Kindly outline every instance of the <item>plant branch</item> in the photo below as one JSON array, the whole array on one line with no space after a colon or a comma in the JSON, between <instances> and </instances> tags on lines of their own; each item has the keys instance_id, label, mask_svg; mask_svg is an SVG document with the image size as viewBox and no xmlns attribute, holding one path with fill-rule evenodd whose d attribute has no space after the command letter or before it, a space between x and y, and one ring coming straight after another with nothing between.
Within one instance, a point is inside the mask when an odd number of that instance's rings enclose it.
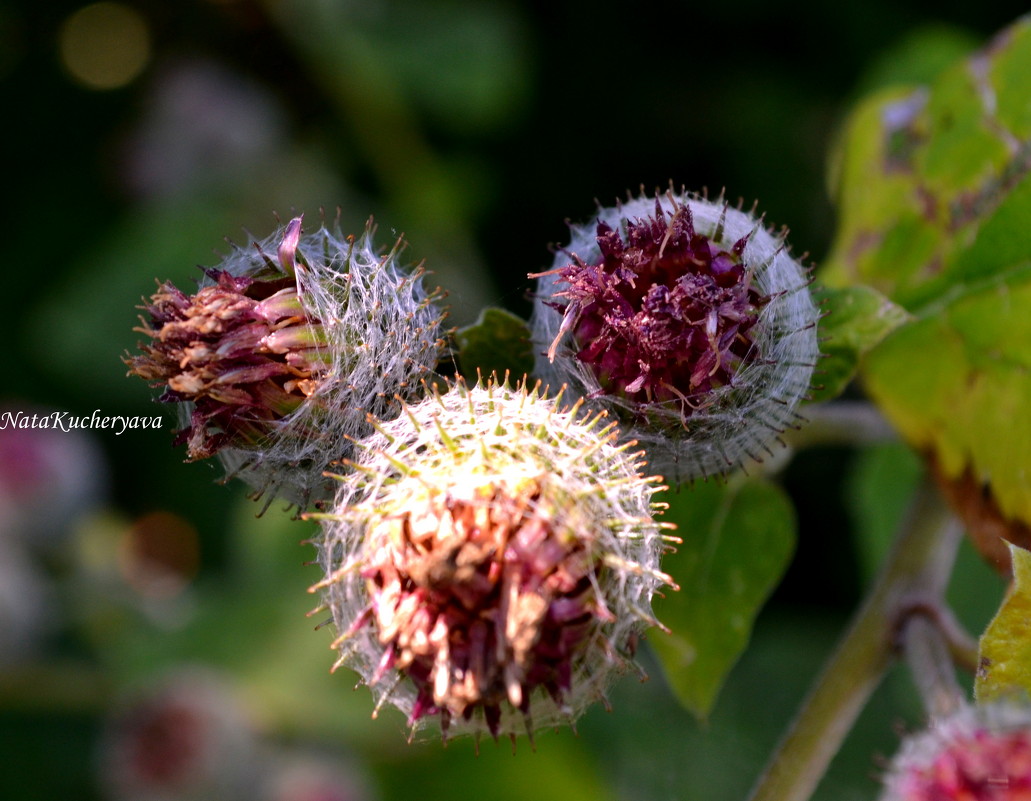
<instances>
[{"instance_id":1,"label":"plant branch","mask_svg":"<svg viewBox=\"0 0 1031 801\"><path fill-rule=\"evenodd\" d=\"M751 795L751 801L807 801L895 655L900 615L912 610L914 597L940 603L952 566L961 529L927 479L917 493L893 547L868 596L821 673Z\"/></svg>"},{"instance_id":2,"label":"plant branch","mask_svg":"<svg viewBox=\"0 0 1031 801\"><path fill-rule=\"evenodd\" d=\"M837 401L804 407L802 411L809 421L802 429L785 431L784 438L793 449L800 449L817 445L862 445L894 441L898 439L898 435L876 406L866 401Z\"/></svg>"},{"instance_id":3,"label":"plant branch","mask_svg":"<svg viewBox=\"0 0 1031 801\"><path fill-rule=\"evenodd\" d=\"M935 619L931 616L917 612L908 616L903 624L899 640L899 644L906 658L912 677L920 695L925 709L931 718L945 717L959 710L964 703L965 697L956 679L955 670L946 640Z\"/></svg>"},{"instance_id":4,"label":"plant branch","mask_svg":"<svg viewBox=\"0 0 1031 801\"><path fill-rule=\"evenodd\" d=\"M944 638L953 663L963 670L972 675L977 672L980 656L978 640L965 630L949 609L943 609L941 617L936 622L940 632Z\"/></svg>"}]
</instances>

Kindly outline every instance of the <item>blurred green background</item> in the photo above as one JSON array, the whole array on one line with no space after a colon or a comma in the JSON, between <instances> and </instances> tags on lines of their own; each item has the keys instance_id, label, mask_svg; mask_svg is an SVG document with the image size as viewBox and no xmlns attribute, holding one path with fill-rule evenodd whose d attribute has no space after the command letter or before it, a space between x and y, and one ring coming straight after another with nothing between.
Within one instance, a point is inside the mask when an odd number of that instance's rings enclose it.
<instances>
[{"instance_id":1,"label":"blurred green background","mask_svg":"<svg viewBox=\"0 0 1031 801\"><path fill-rule=\"evenodd\" d=\"M549 243L563 242L567 217L578 221L632 189L679 184L752 200L818 264L833 235L834 212L824 184L837 127L853 101L877 85L925 80L1026 10L1018 3L903 2L765 3L418 2L414 0L182 0L84 4L57 2L0 4L0 89L3 109L7 311L0 410L151 416L157 408L143 382L127 379L119 356L135 345L136 306L161 277L185 287L226 248L223 237L266 236L280 216L340 207L343 227L357 233L373 214L384 246L401 232L450 296L452 324L468 324L485 304L528 314L528 273L550 265ZM219 486L216 466L186 464L169 444L173 419L161 431L0 432L0 798L122 799L110 774L116 700L190 664L211 670L241 711L264 784L249 797L306 798L296 782L274 797L263 774L299 758L345 774L355 798L732 799L743 797L859 595L919 469L899 446L801 453L782 477L797 504L801 544L786 580L759 620L752 647L734 671L710 721L699 723L677 707L646 652L647 684L628 679L612 692L613 711L591 710L577 729L539 736L536 749L461 742L406 744L403 721L388 713L370 721L371 699L344 671L330 676L329 630L312 633L310 549L298 545L311 531L275 506L260 520L241 486ZM890 675L818 793L820 799L873 799L878 768L920 716L905 674ZM974 629L984 626L1003 588L965 549L953 591L962 618Z\"/></svg>"}]
</instances>

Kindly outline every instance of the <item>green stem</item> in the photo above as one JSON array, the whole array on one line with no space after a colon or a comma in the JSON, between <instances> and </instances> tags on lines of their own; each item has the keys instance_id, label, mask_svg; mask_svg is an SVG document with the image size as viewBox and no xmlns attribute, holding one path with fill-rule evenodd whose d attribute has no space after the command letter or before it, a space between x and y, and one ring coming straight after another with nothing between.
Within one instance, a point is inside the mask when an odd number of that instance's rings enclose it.
<instances>
[{"instance_id":1,"label":"green stem","mask_svg":"<svg viewBox=\"0 0 1031 801\"><path fill-rule=\"evenodd\" d=\"M900 617L916 603L939 605L950 573L961 531L928 480L920 488L895 543L866 600L818 678L751 795L750 801L807 801L892 660L897 647Z\"/></svg>"},{"instance_id":2,"label":"green stem","mask_svg":"<svg viewBox=\"0 0 1031 801\"><path fill-rule=\"evenodd\" d=\"M912 677L922 700L925 709L931 718L945 717L959 710L965 702L965 697L956 679L955 669L945 637L932 616L917 612L909 617L903 625L900 639Z\"/></svg>"},{"instance_id":3,"label":"green stem","mask_svg":"<svg viewBox=\"0 0 1031 801\"><path fill-rule=\"evenodd\" d=\"M837 401L804 408L803 412L809 421L802 429L785 431L784 438L792 448L799 449L820 445L861 445L897 441L898 435L876 406L866 401Z\"/></svg>"},{"instance_id":4,"label":"green stem","mask_svg":"<svg viewBox=\"0 0 1031 801\"><path fill-rule=\"evenodd\" d=\"M938 628L945 639L953 664L972 675L976 673L980 661L979 644L978 640L962 627L950 610L946 609L944 615L937 622Z\"/></svg>"}]
</instances>

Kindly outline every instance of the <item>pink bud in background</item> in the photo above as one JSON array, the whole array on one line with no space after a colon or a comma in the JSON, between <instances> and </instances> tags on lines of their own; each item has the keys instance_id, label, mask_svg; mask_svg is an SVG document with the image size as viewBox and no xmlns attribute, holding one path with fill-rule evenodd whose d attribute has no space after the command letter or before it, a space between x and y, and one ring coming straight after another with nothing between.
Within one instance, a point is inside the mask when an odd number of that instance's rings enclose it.
<instances>
[{"instance_id":1,"label":"pink bud in background","mask_svg":"<svg viewBox=\"0 0 1031 801\"><path fill-rule=\"evenodd\" d=\"M19 535L30 547L49 546L65 538L76 521L100 506L106 491L107 465L93 434L79 429L62 430L61 421L69 415L64 411L44 410L12 402L0 410L0 536ZM34 417L46 422L47 427L21 427L21 423Z\"/></svg>"},{"instance_id":2,"label":"pink bud in background","mask_svg":"<svg viewBox=\"0 0 1031 801\"><path fill-rule=\"evenodd\" d=\"M155 683L122 700L112 712L105 729L100 752L100 779L112 801L232 801L252 798L256 775L256 747L250 723L242 707L235 702L233 685L213 672L192 667L178 669Z\"/></svg>"},{"instance_id":3,"label":"pink bud in background","mask_svg":"<svg viewBox=\"0 0 1031 801\"><path fill-rule=\"evenodd\" d=\"M1031 708L1005 703L993 703L979 708L967 708L952 716L933 722L929 728L904 742L885 779L885 790L880 801L1029 801L1031 797Z\"/></svg>"},{"instance_id":4,"label":"pink bud in background","mask_svg":"<svg viewBox=\"0 0 1031 801\"><path fill-rule=\"evenodd\" d=\"M373 801L374 797L370 790L367 779L349 758L340 755L326 756L284 753L276 756L255 801Z\"/></svg>"}]
</instances>

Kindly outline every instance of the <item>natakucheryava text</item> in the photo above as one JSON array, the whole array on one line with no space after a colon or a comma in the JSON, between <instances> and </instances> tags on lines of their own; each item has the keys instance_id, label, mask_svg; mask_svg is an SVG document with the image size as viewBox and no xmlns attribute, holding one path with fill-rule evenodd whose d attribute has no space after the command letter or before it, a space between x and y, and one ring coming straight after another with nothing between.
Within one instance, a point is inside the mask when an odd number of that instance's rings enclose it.
<instances>
[{"instance_id":1,"label":"natakucheryava text","mask_svg":"<svg viewBox=\"0 0 1031 801\"><path fill-rule=\"evenodd\" d=\"M0 430L12 429L56 429L67 432L76 429L113 429L117 437L129 429L157 429L161 427L161 416L105 416L97 409L90 415L73 415L66 411L58 411L42 414L38 413L30 414L19 411L5 411L0 414Z\"/></svg>"}]
</instances>

